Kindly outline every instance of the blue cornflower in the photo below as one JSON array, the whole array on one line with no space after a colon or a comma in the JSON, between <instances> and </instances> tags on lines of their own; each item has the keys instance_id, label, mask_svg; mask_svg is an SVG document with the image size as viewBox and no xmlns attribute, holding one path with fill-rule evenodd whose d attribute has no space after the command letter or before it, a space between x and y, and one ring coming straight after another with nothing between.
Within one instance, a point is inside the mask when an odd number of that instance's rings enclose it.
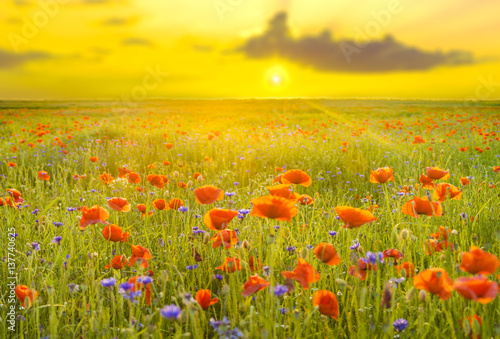
<instances>
[{"instance_id":1,"label":"blue cornflower","mask_svg":"<svg viewBox=\"0 0 500 339\"><path fill-rule=\"evenodd\" d=\"M178 319L180 316L181 312L181 308L178 306L174 304L170 304L172 305L168 305L161 309L161 316L168 319Z\"/></svg>"},{"instance_id":2,"label":"blue cornflower","mask_svg":"<svg viewBox=\"0 0 500 339\"><path fill-rule=\"evenodd\" d=\"M62 239L62 237L60 236L56 236L52 241L52 243L58 244L59 245Z\"/></svg>"},{"instance_id":3,"label":"blue cornflower","mask_svg":"<svg viewBox=\"0 0 500 339\"><path fill-rule=\"evenodd\" d=\"M360 243L356 241L351 247L350 245L350 249L353 250L357 249L360 245Z\"/></svg>"},{"instance_id":4,"label":"blue cornflower","mask_svg":"<svg viewBox=\"0 0 500 339\"><path fill-rule=\"evenodd\" d=\"M36 242L32 242L31 245L32 249L36 250L34 251L39 251L41 249L39 244Z\"/></svg>"},{"instance_id":5,"label":"blue cornflower","mask_svg":"<svg viewBox=\"0 0 500 339\"><path fill-rule=\"evenodd\" d=\"M182 212L186 212L190 209L189 208L185 206L181 206L178 210L178 211Z\"/></svg>"},{"instance_id":6,"label":"blue cornflower","mask_svg":"<svg viewBox=\"0 0 500 339\"><path fill-rule=\"evenodd\" d=\"M393 326L396 331L402 331L408 327L408 322L406 319L400 318L393 322Z\"/></svg>"},{"instance_id":7,"label":"blue cornflower","mask_svg":"<svg viewBox=\"0 0 500 339\"><path fill-rule=\"evenodd\" d=\"M337 232L335 231L328 231L328 234L331 236L336 236L337 234Z\"/></svg>"},{"instance_id":8,"label":"blue cornflower","mask_svg":"<svg viewBox=\"0 0 500 339\"><path fill-rule=\"evenodd\" d=\"M111 287L115 285L116 283L116 279L114 278L108 278L110 279L105 279L101 280L101 285L104 287Z\"/></svg>"},{"instance_id":9,"label":"blue cornflower","mask_svg":"<svg viewBox=\"0 0 500 339\"><path fill-rule=\"evenodd\" d=\"M139 283L143 283L145 285L152 283L153 279L149 276L145 276L138 278L137 282L138 281Z\"/></svg>"},{"instance_id":10,"label":"blue cornflower","mask_svg":"<svg viewBox=\"0 0 500 339\"><path fill-rule=\"evenodd\" d=\"M278 297L280 297L284 295L284 294L288 292L288 287L283 285L276 285L274 288L274 295Z\"/></svg>"}]
</instances>

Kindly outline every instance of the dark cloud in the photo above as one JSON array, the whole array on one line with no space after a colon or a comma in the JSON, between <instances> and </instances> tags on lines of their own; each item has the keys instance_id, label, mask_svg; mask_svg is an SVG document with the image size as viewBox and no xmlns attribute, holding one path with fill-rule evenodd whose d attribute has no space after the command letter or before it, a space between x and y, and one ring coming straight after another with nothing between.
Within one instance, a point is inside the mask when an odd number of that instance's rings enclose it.
<instances>
[{"instance_id":1,"label":"dark cloud","mask_svg":"<svg viewBox=\"0 0 500 339\"><path fill-rule=\"evenodd\" d=\"M7 68L19 66L27 62L48 59L52 57L50 54L42 52L13 53L0 49L0 68Z\"/></svg>"},{"instance_id":2,"label":"dark cloud","mask_svg":"<svg viewBox=\"0 0 500 339\"><path fill-rule=\"evenodd\" d=\"M128 38L122 41L122 45L127 46L134 46L132 45L139 46L153 46L154 44L150 41L146 39L140 38Z\"/></svg>"},{"instance_id":3,"label":"dark cloud","mask_svg":"<svg viewBox=\"0 0 500 339\"><path fill-rule=\"evenodd\" d=\"M267 31L262 35L251 38L237 50L244 53L251 58L265 58L275 56L279 56L304 65L324 71L365 72L380 72L410 70L424 70L443 65L454 65L474 63L472 53L460 51L452 51L447 53L437 52L429 52L405 45L388 36L381 40L363 41L344 40L336 41L332 39L331 32L327 30L317 36L308 36L297 39L291 37L287 21L287 14L281 11L269 23Z\"/></svg>"},{"instance_id":4,"label":"dark cloud","mask_svg":"<svg viewBox=\"0 0 500 339\"><path fill-rule=\"evenodd\" d=\"M102 24L108 26L121 26L129 24L134 22L135 20L131 18L124 18L116 17L112 17L103 21Z\"/></svg>"},{"instance_id":5,"label":"dark cloud","mask_svg":"<svg viewBox=\"0 0 500 339\"><path fill-rule=\"evenodd\" d=\"M196 51L206 53L213 51L213 47L209 45L207 45L195 44L193 47Z\"/></svg>"}]
</instances>

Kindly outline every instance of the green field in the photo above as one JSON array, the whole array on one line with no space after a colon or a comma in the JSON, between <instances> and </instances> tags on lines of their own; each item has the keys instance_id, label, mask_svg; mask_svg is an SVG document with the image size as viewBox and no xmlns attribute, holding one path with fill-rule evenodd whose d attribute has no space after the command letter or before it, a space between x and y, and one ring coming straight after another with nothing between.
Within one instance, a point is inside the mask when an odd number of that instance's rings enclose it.
<instances>
[{"instance_id":1,"label":"green field","mask_svg":"<svg viewBox=\"0 0 500 339\"><path fill-rule=\"evenodd\" d=\"M500 102L482 102L314 100L290 100L179 100L143 102L137 107L111 107L109 102L0 102L0 210L3 259L0 276L2 283L0 298L1 337L28 338L370 338L495 338L500 337L499 272L496 258L480 259L476 264L492 270L481 278L490 287L474 287L471 299L455 289L460 278L475 275L463 269L463 254L475 246L498 257L500 253L500 174L493 170L500 165ZM297 200L282 198L267 211L276 218L286 203L298 210L288 221L259 217L251 201L270 194L267 186L287 183L285 173L296 168L312 179L311 185L290 184L297 196L308 195L314 202L304 206ZM449 179L435 179L431 185L450 183L462 193L453 200L446 189L440 203L442 215L415 217L401 212L415 196L438 200L435 187L424 188L419 179L430 167L438 167L450 173ZM207 227L205 215L214 208L232 210L235 218L221 226L233 231L239 241L213 249L216 231ZM441 290L446 273L453 281L449 298L416 286L416 275L430 268L442 268L429 289ZM348 206L370 211L376 219L354 228L346 228L335 207ZM287 280L281 272L294 270L300 257L320 275L308 290L296 279ZM129 262L134 244L149 250L148 268L140 267L141 260L120 269L105 268L116 255ZM338 301L338 315L325 315L322 306L314 306L313 297L320 290L332 291ZM320 243L333 244L341 262L330 266L318 259L313 250ZM199 204L194 190L210 184L225 192L212 204ZM97 204L110 214L100 222L79 227L85 210ZM130 236L123 242L112 242L102 235L107 223L117 225ZM387 166L393 169L394 182L370 183L370 172ZM249 296L242 295L244 283L256 274L269 283ZM219 301L203 311L195 297L198 290L207 289ZM13 293L11 280L30 289L23 308ZM114 197L126 199L130 205L129 212L115 211L107 202ZM230 273L217 268L228 258L238 259L242 269ZM152 202L162 199L168 204L175 197L183 204L159 211ZM152 281L145 285L120 286L132 277L151 277ZM364 281L351 272L367 261L371 262ZM401 252L403 258L381 258L376 254L392 248ZM395 266L407 261L415 266L415 278ZM163 175L163 189L147 181L152 174ZM128 172L137 172L141 183L130 183ZM103 279L116 278L115 286L103 287ZM22 195L15 201L7 189L15 189ZM113 177L107 184L100 178L104 172ZM406 319L407 326L398 327L395 320ZM463 185L460 178L469 178L470 184ZM438 233L443 225L447 239ZM425 142L413 143L419 135Z\"/></svg>"}]
</instances>

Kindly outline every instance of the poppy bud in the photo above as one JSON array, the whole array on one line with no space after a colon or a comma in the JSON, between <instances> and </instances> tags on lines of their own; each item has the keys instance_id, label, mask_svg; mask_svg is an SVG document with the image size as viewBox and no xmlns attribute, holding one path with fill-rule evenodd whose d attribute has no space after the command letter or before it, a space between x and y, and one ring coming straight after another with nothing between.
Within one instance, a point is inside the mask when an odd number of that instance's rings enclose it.
<instances>
[{"instance_id":1,"label":"poppy bud","mask_svg":"<svg viewBox=\"0 0 500 339\"><path fill-rule=\"evenodd\" d=\"M411 235L410 238L410 240L414 242L418 240L414 235Z\"/></svg>"},{"instance_id":2,"label":"poppy bud","mask_svg":"<svg viewBox=\"0 0 500 339\"><path fill-rule=\"evenodd\" d=\"M343 289L347 286L347 282L345 280L341 279L337 278L339 279L335 279L335 281L339 286L342 290Z\"/></svg>"},{"instance_id":3,"label":"poppy bud","mask_svg":"<svg viewBox=\"0 0 500 339\"><path fill-rule=\"evenodd\" d=\"M363 254L364 252L364 248L362 246L358 246L360 247L356 247L358 248L356 249L358 253Z\"/></svg>"},{"instance_id":4,"label":"poppy bud","mask_svg":"<svg viewBox=\"0 0 500 339\"><path fill-rule=\"evenodd\" d=\"M462 327L464 331L465 334L468 335L470 334L471 330L471 326L469 321L467 320L469 319L464 319L466 320L462 322Z\"/></svg>"},{"instance_id":5,"label":"poppy bud","mask_svg":"<svg viewBox=\"0 0 500 339\"><path fill-rule=\"evenodd\" d=\"M196 180L201 183L201 181L202 183L204 179L202 175L199 175Z\"/></svg>"},{"instance_id":6,"label":"poppy bud","mask_svg":"<svg viewBox=\"0 0 500 339\"><path fill-rule=\"evenodd\" d=\"M174 178L178 178L179 176L179 172L175 171L172 173L172 175Z\"/></svg>"},{"instance_id":7,"label":"poppy bud","mask_svg":"<svg viewBox=\"0 0 500 339\"><path fill-rule=\"evenodd\" d=\"M404 240L406 240L409 236L410 235L408 230L407 229L403 229L400 234L400 237Z\"/></svg>"},{"instance_id":8,"label":"poppy bud","mask_svg":"<svg viewBox=\"0 0 500 339\"><path fill-rule=\"evenodd\" d=\"M390 308L392 305L392 290L389 284L387 284L384 286L381 303L381 307L386 308Z\"/></svg>"},{"instance_id":9,"label":"poppy bud","mask_svg":"<svg viewBox=\"0 0 500 339\"><path fill-rule=\"evenodd\" d=\"M401 269L400 272L400 274L402 278L406 278L407 277L407 273L405 269Z\"/></svg>"},{"instance_id":10,"label":"poppy bud","mask_svg":"<svg viewBox=\"0 0 500 339\"><path fill-rule=\"evenodd\" d=\"M228 209L232 209L233 205L234 207L234 202L233 200L229 200L227 203Z\"/></svg>"},{"instance_id":11,"label":"poppy bud","mask_svg":"<svg viewBox=\"0 0 500 339\"><path fill-rule=\"evenodd\" d=\"M193 183L191 180L187 182L189 183L186 184L187 189L188 188L192 187Z\"/></svg>"},{"instance_id":12,"label":"poppy bud","mask_svg":"<svg viewBox=\"0 0 500 339\"><path fill-rule=\"evenodd\" d=\"M446 258L446 257L443 253L440 258L441 260L445 260Z\"/></svg>"},{"instance_id":13,"label":"poppy bud","mask_svg":"<svg viewBox=\"0 0 500 339\"><path fill-rule=\"evenodd\" d=\"M451 234L456 235L458 235L458 231L457 230L453 230L452 229Z\"/></svg>"},{"instance_id":14,"label":"poppy bud","mask_svg":"<svg viewBox=\"0 0 500 339\"><path fill-rule=\"evenodd\" d=\"M299 256L304 259L306 259L308 255L308 251L307 248L303 248L301 251Z\"/></svg>"},{"instance_id":15,"label":"poppy bud","mask_svg":"<svg viewBox=\"0 0 500 339\"><path fill-rule=\"evenodd\" d=\"M359 259L359 257L357 253L353 251L351 251L349 258L351 263L354 265L356 265Z\"/></svg>"},{"instance_id":16,"label":"poppy bud","mask_svg":"<svg viewBox=\"0 0 500 339\"><path fill-rule=\"evenodd\" d=\"M94 252L90 254L90 258L93 259L98 257L99 256L97 252Z\"/></svg>"},{"instance_id":17,"label":"poppy bud","mask_svg":"<svg viewBox=\"0 0 500 339\"><path fill-rule=\"evenodd\" d=\"M268 244L270 245L274 243L275 241L275 235L273 234L269 234L267 240Z\"/></svg>"},{"instance_id":18,"label":"poppy bud","mask_svg":"<svg viewBox=\"0 0 500 339\"><path fill-rule=\"evenodd\" d=\"M426 291L424 290L420 290L419 294L418 295L418 300L423 303L424 301L425 303L426 297Z\"/></svg>"},{"instance_id":19,"label":"poppy bud","mask_svg":"<svg viewBox=\"0 0 500 339\"><path fill-rule=\"evenodd\" d=\"M406 294L406 299L408 302L412 300L415 294L416 290L416 288L415 287L411 287Z\"/></svg>"},{"instance_id":20,"label":"poppy bud","mask_svg":"<svg viewBox=\"0 0 500 339\"><path fill-rule=\"evenodd\" d=\"M472 321L472 330L474 334L479 334L481 331L480 325L481 326L477 319L474 317Z\"/></svg>"},{"instance_id":21,"label":"poppy bud","mask_svg":"<svg viewBox=\"0 0 500 339\"><path fill-rule=\"evenodd\" d=\"M127 258L125 254L123 254L121 258L122 263L123 262L127 261Z\"/></svg>"},{"instance_id":22,"label":"poppy bud","mask_svg":"<svg viewBox=\"0 0 500 339\"><path fill-rule=\"evenodd\" d=\"M249 242L245 239L242 244L242 247L247 250L250 250L251 248L251 246Z\"/></svg>"},{"instance_id":23,"label":"poppy bud","mask_svg":"<svg viewBox=\"0 0 500 339\"><path fill-rule=\"evenodd\" d=\"M330 213L328 212L323 212L323 216L326 218L328 218L330 215Z\"/></svg>"},{"instance_id":24,"label":"poppy bud","mask_svg":"<svg viewBox=\"0 0 500 339\"><path fill-rule=\"evenodd\" d=\"M203 243L206 245L207 244L210 242L210 234L208 233L204 233Z\"/></svg>"},{"instance_id":25,"label":"poppy bud","mask_svg":"<svg viewBox=\"0 0 500 339\"><path fill-rule=\"evenodd\" d=\"M268 266L264 266L263 269L263 275L265 276L269 276L271 272L270 269L270 267Z\"/></svg>"},{"instance_id":26,"label":"poppy bud","mask_svg":"<svg viewBox=\"0 0 500 339\"><path fill-rule=\"evenodd\" d=\"M230 291L229 285L225 284L224 284L222 288L221 293L223 295L228 295Z\"/></svg>"}]
</instances>

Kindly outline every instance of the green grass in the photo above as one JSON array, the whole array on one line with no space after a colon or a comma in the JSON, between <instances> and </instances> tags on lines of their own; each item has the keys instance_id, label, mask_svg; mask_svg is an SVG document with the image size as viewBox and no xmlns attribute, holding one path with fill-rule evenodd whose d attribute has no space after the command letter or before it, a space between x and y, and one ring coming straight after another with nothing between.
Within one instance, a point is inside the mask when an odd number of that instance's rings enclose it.
<instances>
[{"instance_id":1,"label":"green grass","mask_svg":"<svg viewBox=\"0 0 500 339\"><path fill-rule=\"evenodd\" d=\"M171 101L150 103L139 109L113 109L102 103L82 103L77 110L66 103L25 103L24 108L8 102L0 110L0 196L7 196L7 188L18 189L25 201L20 209L0 207L4 262L1 269L0 316L4 324L8 313L8 228L16 228L15 255L17 282L38 291L39 297L31 308L24 310L16 299L16 332L9 331L7 325L0 328L1 337L32 338L113 338L217 337L208 320L222 320L224 316L248 338L467 338L459 321L472 314L482 318L481 337L500 337L500 298L485 305L464 299L456 291L446 302L428 294L425 301L405 298L413 285L410 277L393 290L392 307L381 307L382 289L389 279L401 277L390 263L378 264L378 270L363 282L347 273L354 257L395 247L421 271L431 267L442 267L455 279L468 274L459 270L460 254L474 244L497 256L500 252L500 208L499 175L491 169L500 165L500 145L493 132L499 133L500 111L497 105L465 107L453 102L389 102L281 100L237 100L233 101ZM240 244L246 239L251 247L213 248L203 234L193 235L193 226L213 235L200 217L212 208L251 209L250 200L266 194L278 167L304 170L313 180L311 187L295 187L296 192L314 197L314 204L301 207L290 223L249 216L231 221L228 228L239 231ZM463 189L462 199L443 202L444 216L414 218L399 212L411 196L398 195L401 186L413 186L411 193L423 197L427 191L413 187L429 165L449 169L452 175L448 182ZM118 284L145 273L138 265L120 270L105 270L114 252L131 257L131 244L144 246L151 252L150 269L154 272L152 304L147 306L143 297L135 304L118 294ZM101 235L104 225L96 224L79 231L80 212L66 209L99 204L111 213L108 221L131 233L128 243L107 242ZM305 291L296 281L294 291L280 298L272 294L273 286L286 283L281 271L293 270L300 255L321 273L321 279ZM343 205L365 208L377 203L376 221L356 229L344 229L333 207ZM249 297L241 296L242 286L251 273L246 262L252 254L270 270L256 272L272 286ZM449 239L457 249L427 256L423 250L423 244L441 225L458 232ZM337 320L320 315L310 299L317 289L331 291L337 294L340 312ZM153 199L182 198L189 211L155 211L151 217L143 219L135 207L145 203L151 211ZM210 205L199 205L192 190L208 183L236 195ZM338 266L328 266L318 261L308 246L321 242L333 243L342 260ZM186 299L186 292L194 296L198 289L208 289L221 300L206 311ZM395 182L378 185L369 183L370 170L385 166L394 168ZM127 214L109 209L105 197L125 197L133 207ZM228 256L240 258L243 270L228 274L216 269ZM142 183L137 185L118 179L118 168L125 166L141 175ZM169 304L178 304L183 310L179 321L162 318L159 310ZM161 190L147 183L146 176L152 173L168 175L171 182ZM398 318L408 319L409 327L397 334L391 323ZM104 171L116 178L109 187L98 180ZM103 288L100 280L112 277L118 279L115 288ZM39 124L51 133L39 137L29 131ZM49 182L36 179L42 169L51 175ZM421 135L428 143L412 145L414 135ZM471 185L460 187L460 177L471 177ZM196 263L191 250L197 249L204 261ZM412 232L406 241L399 236L403 228ZM205 180L200 184L191 177L198 171ZM362 250L354 251L348 248L358 239ZM220 136L208 140L210 131L220 131ZM55 236L63 237L60 245L51 243ZM31 248L32 241L41 244L38 252ZM87 179L74 180L75 175L87 174ZM191 186L183 189L175 184L181 181ZM66 146L53 145L57 136ZM69 284L78 284L78 290L70 292ZM175 144L170 151L163 144L168 142ZM498 281L498 271L488 279ZM100 158L96 164L88 159L93 156ZM198 264L198 268L188 271L187 266ZM13 169L6 165L11 161L18 165ZM467 152L460 152L459 147L471 147ZM474 149L477 145L486 151L479 153ZM144 192L137 191L136 186L144 186ZM348 143L343 153L342 141ZM286 249L295 246L294 254ZM170 166L161 165L168 159Z\"/></svg>"}]
</instances>

